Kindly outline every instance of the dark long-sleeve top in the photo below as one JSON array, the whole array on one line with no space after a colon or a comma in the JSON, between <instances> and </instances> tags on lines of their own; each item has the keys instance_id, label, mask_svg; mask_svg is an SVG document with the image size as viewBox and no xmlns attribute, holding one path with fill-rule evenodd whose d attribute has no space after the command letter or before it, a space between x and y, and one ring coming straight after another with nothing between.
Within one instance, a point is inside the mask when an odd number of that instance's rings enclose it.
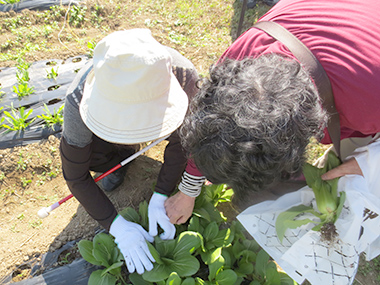
<instances>
[{"instance_id":1,"label":"dark long-sleeve top","mask_svg":"<svg viewBox=\"0 0 380 285\"><path fill-rule=\"evenodd\" d=\"M108 230L112 222L117 215L117 211L105 193L98 187L90 174L90 170L100 172L105 172L118 164L126 158L120 148L95 136L85 125L82 120L79 113L79 105L82 97L85 80L87 75L92 68L92 62L89 62L78 74L68 90L65 102L63 134L60 146L60 151L62 163L63 175L71 192L90 215L93 218L101 224L104 228ZM155 189L155 191L163 194L170 195L174 190L185 168L187 159L185 154L181 146L178 134L175 131L167 140L169 141L164 152L164 162L159 173ZM171 48L167 48L173 59L173 72L183 89L191 100L197 91L196 84L198 77L197 71L191 62Z\"/></svg>"}]
</instances>

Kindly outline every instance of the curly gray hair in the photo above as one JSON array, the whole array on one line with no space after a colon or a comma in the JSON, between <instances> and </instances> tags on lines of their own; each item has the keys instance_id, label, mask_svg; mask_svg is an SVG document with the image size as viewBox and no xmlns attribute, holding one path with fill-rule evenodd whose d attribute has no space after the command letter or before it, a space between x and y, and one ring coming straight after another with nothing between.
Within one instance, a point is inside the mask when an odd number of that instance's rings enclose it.
<instances>
[{"instance_id":1,"label":"curly gray hair","mask_svg":"<svg viewBox=\"0 0 380 285\"><path fill-rule=\"evenodd\" d=\"M190 154L199 170L213 183L226 183L234 189L237 196L241 196L247 191L258 191L281 178L299 172L305 159L304 152L312 136L320 138L327 123L327 115L323 109L317 90L309 75L297 61L274 54L257 57L240 60L226 59L210 69L210 79L204 79L201 85L200 90L190 105L190 112L186 117L180 130L181 138L184 147Z\"/></svg>"}]
</instances>

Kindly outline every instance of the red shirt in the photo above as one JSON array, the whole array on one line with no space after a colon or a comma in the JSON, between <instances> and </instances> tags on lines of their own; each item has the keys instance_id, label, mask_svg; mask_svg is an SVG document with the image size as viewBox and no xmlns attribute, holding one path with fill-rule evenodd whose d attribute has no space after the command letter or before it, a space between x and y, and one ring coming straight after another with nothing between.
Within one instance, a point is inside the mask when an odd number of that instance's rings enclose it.
<instances>
[{"instance_id":1,"label":"red shirt","mask_svg":"<svg viewBox=\"0 0 380 285\"><path fill-rule=\"evenodd\" d=\"M341 138L366 136L380 132L380 19L377 13L380 9L380 0L282 0L258 21L274 21L280 24L291 32L309 48L323 66L331 82L335 100L336 108L340 115L341 131ZM241 59L248 56L257 57L262 54L269 53L277 53L294 58L287 48L282 44L258 29L251 28L239 37L225 52L221 58L227 57L237 59ZM328 134L322 139L322 143L331 143Z\"/></svg>"}]
</instances>

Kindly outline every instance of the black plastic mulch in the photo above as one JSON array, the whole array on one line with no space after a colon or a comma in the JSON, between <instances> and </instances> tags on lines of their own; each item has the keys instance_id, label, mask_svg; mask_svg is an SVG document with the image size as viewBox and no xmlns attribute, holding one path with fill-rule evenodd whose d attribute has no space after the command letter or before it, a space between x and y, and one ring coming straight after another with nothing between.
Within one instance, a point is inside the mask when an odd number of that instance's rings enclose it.
<instances>
[{"instance_id":1,"label":"black plastic mulch","mask_svg":"<svg viewBox=\"0 0 380 285\"><path fill-rule=\"evenodd\" d=\"M76 241L71 241L56 251L47 253L42 256L41 260L33 259L20 265L18 268L30 269L29 275L31 276L30 278L16 282L12 282L13 274L3 277L0 281L1 284L23 285L77 285L87 285L90 276L92 272L101 268L100 266L96 266L89 263L82 258L76 259L71 263L63 266L56 267L58 260L60 254L68 250L76 245ZM37 273L40 271L44 272L41 274Z\"/></svg>"},{"instance_id":2,"label":"black plastic mulch","mask_svg":"<svg viewBox=\"0 0 380 285\"><path fill-rule=\"evenodd\" d=\"M16 67L4 68L0 68L0 81L1 91L5 92L0 101L1 112L7 111L11 113L12 104L14 109L18 110L19 108L24 107L27 113L31 108L33 112L27 119L37 118L24 130L20 131L10 131L4 128L0 129L0 149L10 148L16 146L21 146L37 142L52 135L60 136L62 126L58 125L48 128L42 119L36 116L47 113L44 111L45 103L51 114L52 114L60 108L64 102L67 90L77 73L90 59L85 55L69 58L64 61L55 59L39 61L33 63L28 70L30 78L27 86L34 87L34 93L19 99L16 93L13 92L13 86L17 86ZM47 74L53 69L57 71L58 75L56 79L48 79ZM3 123L9 124L6 120ZM0 116L4 117L3 112Z\"/></svg>"},{"instance_id":3,"label":"black plastic mulch","mask_svg":"<svg viewBox=\"0 0 380 285\"><path fill-rule=\"evenodd\" d=\"M79 4L81 0L22 0L22 1L12 4L0 4L0 12L7 12L12 11L19 12L25 9L32 10L46 10L50 9L50 7L57 5L77 5Z\"/></svg>"}]
</instances>

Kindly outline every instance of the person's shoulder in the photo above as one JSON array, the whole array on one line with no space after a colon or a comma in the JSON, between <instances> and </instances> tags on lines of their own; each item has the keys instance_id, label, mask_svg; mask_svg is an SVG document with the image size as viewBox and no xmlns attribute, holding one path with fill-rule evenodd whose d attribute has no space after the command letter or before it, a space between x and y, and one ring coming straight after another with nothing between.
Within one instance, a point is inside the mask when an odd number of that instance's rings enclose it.
<instances>
[{"instance_id":1,"label":"person's shoulder","mask_svg":"<svg viewBox=\"0 0 380 285\"><path fill-rule=\"evenodd\" d=\"M183 68L191 70L196 70L195 67L191 61L184 56L179 52L171 47L165 46L165 47L171 56L172 58L172 65L178 68Z\"/></svg>"},{"instance_id":2,"label":"person's shoulder","mask_svg":"<svg viewBox=\"0 0 380 285\"><path fill-rule=\"evenodd\" d=\"M92 69L93 63L91 59L85 66L81 68L67 90L66 95L66 100L72 100L78 107L81 100L82 96L83 89L87 76Z\"/></svg>"}]
</instances>

